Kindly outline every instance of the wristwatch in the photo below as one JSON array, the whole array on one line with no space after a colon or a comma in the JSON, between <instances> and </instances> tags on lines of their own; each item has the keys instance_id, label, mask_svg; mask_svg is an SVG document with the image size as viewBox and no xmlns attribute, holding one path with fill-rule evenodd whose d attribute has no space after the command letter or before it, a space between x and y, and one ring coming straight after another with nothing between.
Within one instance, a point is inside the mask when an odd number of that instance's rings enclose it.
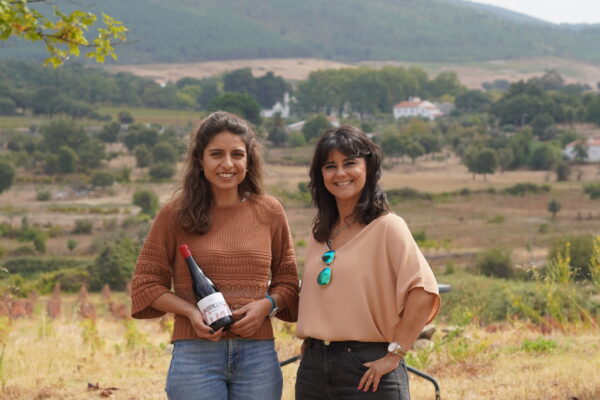
<instances>
[{"instance_id":1,"label":"wristwatch","mask_svg":"<svg viewBox=\"0 0 600 400\"><path fill-rule=\"evenodd\" d=\"M404 358L407 353L407 352L399 343L395 342L391 342L388 346L388 352L398 355L402 358Z\"/></svg>"},{"instance_id":2,"label":"wristwatch","mask_svg":"<svg viewBox=\"0 0 600 400\"><path fill-rule=\"evenodd\" d=\"M270 313L269 314L269 318L270 318L274 317L279 310L279 307L278 307L274 298L267 294L266 297L272 304L272 309Z\"/></svg>"}]
</instances>

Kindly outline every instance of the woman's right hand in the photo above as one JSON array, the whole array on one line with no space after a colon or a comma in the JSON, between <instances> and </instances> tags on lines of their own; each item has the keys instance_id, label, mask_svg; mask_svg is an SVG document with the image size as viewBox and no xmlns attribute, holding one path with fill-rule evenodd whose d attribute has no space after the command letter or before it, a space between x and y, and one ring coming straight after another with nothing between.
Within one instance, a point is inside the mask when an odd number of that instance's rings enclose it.
<instances>
[{"instance_id":1,"label":"woman's right hand","mask_svg":"<svg viewBox=\"0 0 600 400\"><path fill-rule=\"evenodd\" d=\"M187 316L195 332L199 338L208 340L212 341L216 341L220 340L224 333L224 329L220 328L219 330L215 331L206 324L200 311L196 307L196 309L190 312Z\"/></svg>"}]
</instances>

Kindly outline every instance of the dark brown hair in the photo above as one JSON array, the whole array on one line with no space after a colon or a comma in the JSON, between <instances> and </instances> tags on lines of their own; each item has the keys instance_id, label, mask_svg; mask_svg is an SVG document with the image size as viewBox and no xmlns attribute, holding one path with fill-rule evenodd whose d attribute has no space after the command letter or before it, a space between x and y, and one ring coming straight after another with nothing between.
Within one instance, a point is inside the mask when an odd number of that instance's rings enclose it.
<instances>
[{"instance_id":1,"label":"dark brown hair","mask_svg":"<svg viewBox=\"0 0 600 400\"><path fill-rule=\"evenodd\" d=\"M334 225L339 218L339 214L335 198L326 188L323 180L322 167L332 150L338 150L346 156L352 158L364 157L366 166L366 182L353 214L360 223L367 225L376 218L389 211L389 207L384 193L378 183L381 176L381 166L383 159L383 153L380 147L374 143L358 128L351 126L342 126L336 129L328 130L321 135L317 143L309 172L310 178L309 188L311 192L313 204L317 207L317 214L314 220L312 231L314 238L319 242L324 242L329 238Z\"/></svg>"},{"instance_id":2,"label":"dark brown hair","mask_svg":"<svg viewBox=\"0 0 600 400\"><path fill-rule=\"evenodd\" d=\"M177 221L186 232L201 234L206 233L210 227L210 208L214 202L210 184L205 177L200 162L203 157L204 150L214 136L223 132L228 132L241 136L246 146L247 160L247 172L245 177L238 187L240 198L250 194L263 194L262 163L260 152L260 145L256 139L255 134L250 124L242 118L228 112L218 111L211 114L202 120L196 132L191 135L182 183L177 199L178 212Z\"/></svg>"}]
</instances>

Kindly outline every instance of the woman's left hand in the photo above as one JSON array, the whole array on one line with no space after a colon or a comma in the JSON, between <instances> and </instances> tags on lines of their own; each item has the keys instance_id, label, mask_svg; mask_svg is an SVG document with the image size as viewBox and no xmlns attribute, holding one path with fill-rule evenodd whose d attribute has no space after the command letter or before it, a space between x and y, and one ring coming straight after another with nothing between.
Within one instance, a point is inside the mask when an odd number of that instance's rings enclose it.
<instances>
[{"instance_id":1,"label":"woman's left hand","mask_svg":"<svg viewBox=\"0 0 600 400\"><path fill-rule=\"evenodd\" d=\"M369 368L364 374L360 381L357 389L365 392L371 388L374 393L377 389L382 376L396 369L401 361L401 356L389 353L387 355L380 359L371 362L367 362L362 365Z\"/></svg>"},{"instance_id":2,"label":"woman's left hand","mask_svg":"<svg viewBox=\"0 0 600 400\"><path fill-rule=\"evenodd\" d=\"M267 299L261 299L247 304L244 306L232 312L233 316L236 321L230 328L230 331L242 337L248 337L253 335L260 327L264 322L265 318L267 318L272 308L272 303Z\"/></svg>"}]
</instances>

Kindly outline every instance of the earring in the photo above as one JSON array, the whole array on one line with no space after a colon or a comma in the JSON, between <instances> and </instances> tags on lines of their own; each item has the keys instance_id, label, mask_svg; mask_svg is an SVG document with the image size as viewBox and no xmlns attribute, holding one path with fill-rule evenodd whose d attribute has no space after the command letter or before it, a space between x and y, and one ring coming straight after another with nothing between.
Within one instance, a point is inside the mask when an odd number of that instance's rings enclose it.
<instances>
[{"instance_id":1,"label":"earring","mask_svg":"<svg viewBox=\"0 0 600 400\"><path fill-rule=\"evenodd\" d=\"M201 166L200 171L204 171L204 168L202 167Z\"/></svg>"}]
</instances>

